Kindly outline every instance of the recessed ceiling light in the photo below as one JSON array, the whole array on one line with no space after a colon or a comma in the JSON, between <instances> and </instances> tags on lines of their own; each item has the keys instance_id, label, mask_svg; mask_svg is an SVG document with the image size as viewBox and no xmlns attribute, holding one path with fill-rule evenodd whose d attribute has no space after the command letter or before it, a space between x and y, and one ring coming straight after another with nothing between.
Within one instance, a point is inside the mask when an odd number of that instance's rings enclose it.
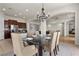
<instances>
[{"instance_id":1,"label":"recessed ceiling light","mask_svg":"<svg viewBox=\"0 0 79 59\"><path fill-rule=\"evenodd\" d=\"M13 16L18 16L16 14Z\"/></svg>"},{"instance_id":2,"label":"recessed ceiling light","mask_svg":"<svg viewBox=\"0 0 79 59\"><path fill-rule=\"evenodd\" d=\"M30 10L26 9L24 10L27 12Z\"/></svg>"},{"instance_id":3,"label":"recessed ceiling light","mask_svg":"<svg viewBox=\"0 0 79 59\"><path fill-rule=\"evenodd\" d=\"M2 8L2 11L6 11L6 8Z\"/></svg>"}]
</instances>

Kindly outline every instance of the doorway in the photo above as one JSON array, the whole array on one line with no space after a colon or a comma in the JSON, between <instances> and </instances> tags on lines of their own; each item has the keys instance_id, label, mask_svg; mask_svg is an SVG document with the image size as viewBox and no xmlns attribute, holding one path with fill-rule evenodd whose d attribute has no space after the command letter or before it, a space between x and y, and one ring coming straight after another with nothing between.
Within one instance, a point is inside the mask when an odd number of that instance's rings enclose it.
<instances>
[{"instance_id":1,"label":"doorway","mask_svg":"<svg viewBox=\"0 0 79 59\"><path fill-rule=\"evenodd\" d=\"M61 40L65 42L69 42L70 44L70 42L74 43L75 41L75 12L69 12L65 13L62 13L54 16L53 19L56 19L54 20L59 22L56 24L60 23L58 24L62 24L61 29L60 28L61 32L61 35L62 39Z\"/></svg>"}]
</instances>

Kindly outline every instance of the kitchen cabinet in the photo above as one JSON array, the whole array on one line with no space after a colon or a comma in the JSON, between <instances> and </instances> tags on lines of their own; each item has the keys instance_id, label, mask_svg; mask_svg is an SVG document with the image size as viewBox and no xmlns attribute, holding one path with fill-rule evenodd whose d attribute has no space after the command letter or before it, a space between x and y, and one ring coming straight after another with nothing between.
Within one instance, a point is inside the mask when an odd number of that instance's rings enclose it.
<instances>
[{"instance_id":1,"label":"kitchen cabinet","mask_svg":"<svg viewBox=\"0 0 79 59\"><path fill-rule=\"evenodd\" d=\"M15 20L10 20L9 18L8 23L8 25L19 25L16 23L19 23Z\"/></svg>"},{"instance_id":2,"label":"kitchen cabinet","mask_svg":"<svg viewBox=\"0 0 79 59\"><path fill-rule=\"evenodd\" d=\"M18 31L20 29L26 29L26 23L18 22L15 20L7 19L9 20L5 20L4 23L4 38L6 39L11 38L11 25L17 26Z\"/></svg>"},{"instance_id":3,"label":"kitchen cabinet","mask_svg":"<svg viewBox=\"0 0 79 59\"><path fill-rule=\"evenodd\" d=\"M11 25L18 25L16 20L12 20L8 19L10 20L4 20L4 38L6 39L11 38Z\"/></svg>"},{"instance_id":4,"label":"kitchen cabinet","mask_svg":"<svg viewBox=\"0 0 79 59\"><path fill-rule=\"evenodd\" d=\"M24 23L18 22L18 27L21 28L26 28L26 23Z\"/></svg>"}]
</instances>

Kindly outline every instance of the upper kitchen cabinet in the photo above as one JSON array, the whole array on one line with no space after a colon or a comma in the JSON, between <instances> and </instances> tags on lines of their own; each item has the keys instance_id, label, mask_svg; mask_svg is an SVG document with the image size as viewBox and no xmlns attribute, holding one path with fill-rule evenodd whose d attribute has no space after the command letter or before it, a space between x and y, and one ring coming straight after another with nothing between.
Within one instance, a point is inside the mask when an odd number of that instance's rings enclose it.
<instances>
[{"instance_id":1,"label":"upper kitchen cabinet","mask_svg":"<svg viewBox=\"0 0 79 59\"><path fill-rule=\"evenodd\" d=\"M18 27L21 28L26 28L26 23L18 22Z\"/></svg>"},{"instance_id":2,"label":"upper kitchen cabinet","mask_svg":"<svg viewBox=\"0 0 79 59\"><path fill-rule=\"evenodd\" d=\"M10 20L9 18L8 23L10 25L19 25L16 23L19 23L15 20Z\"/></svg>"}]
</instances>

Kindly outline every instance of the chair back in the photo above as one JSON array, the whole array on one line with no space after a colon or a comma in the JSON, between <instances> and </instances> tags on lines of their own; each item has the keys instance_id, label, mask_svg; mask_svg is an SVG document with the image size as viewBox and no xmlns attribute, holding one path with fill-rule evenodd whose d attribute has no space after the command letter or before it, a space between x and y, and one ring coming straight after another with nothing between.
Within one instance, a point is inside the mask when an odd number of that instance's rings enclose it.
<instances>
[{"instance_id":1,"label":"chair back","mask_svg":"<svg viewBox=\"0 0 79 59\"><path fill-rule=\"evenodd\" d=\"M53 34L51 44L51 52L53 52L53 48L54 49L56 45L57 33L58 32L53 32Z\"/></svg>"},{"instance_id":2,"label":"chair back","mask_svg":"<svg viewBox=\"0 0 79 59\"><path fill-rule=\"evenodd\" d=\"M22 41L20 33L11 33L13 46L14 52L14 54L18 55L16 54L20 55L24 55L22 53L23 46L24 48L23 43L23 39Z\"/></svg>"},{"instance_id":3,"label":"chair back","mask_svg":"<svg viewBox=\"0 0 79 59\"><path fill-rule=\"evenodd\" d=\"M59 30L57 33L57 40L56 45L58 45L59 44L60 32Z\"/></svg>"}]
</instances>

